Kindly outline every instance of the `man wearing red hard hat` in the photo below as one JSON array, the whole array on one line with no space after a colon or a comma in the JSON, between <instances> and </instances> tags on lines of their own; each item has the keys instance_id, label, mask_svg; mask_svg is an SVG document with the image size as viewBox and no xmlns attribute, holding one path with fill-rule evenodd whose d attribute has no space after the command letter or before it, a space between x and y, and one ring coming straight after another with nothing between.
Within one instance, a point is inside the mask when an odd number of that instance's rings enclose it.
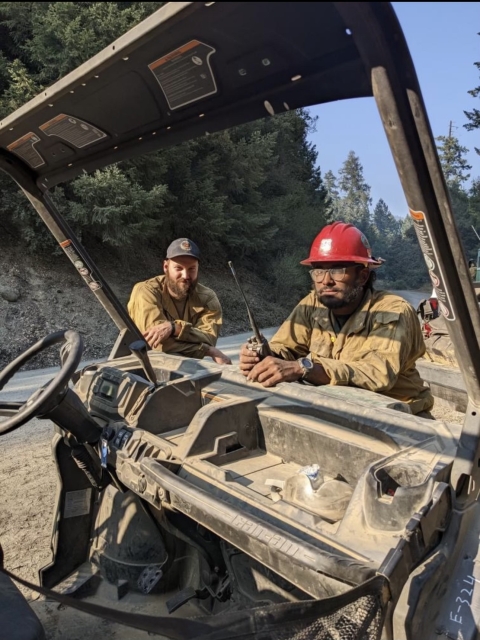
<instances>
[{"instance_id":1,"label":"man wearing red hard hat","mask_svg":"<svg viewBox=\"0 0 480 640\"><path fill-rule=\"evenodd\" d=\"M402 298L387 292L374 290L375 271L383 261L372 257L370 246L364 234L350 223L334 222L323 229L313 241L309 257L300 263L311 267L313 290L300 302L269 343L273 355L262 360L245 344L240 351L240 368L247 378L268 387L284 382L304 380L314 385L349 385L384 394L409 404L413 413L427 412L433 405L433 398L429 389L420 377L414 363L426 352L418 318L412 306Z\"/></svg>"}]
</instances>

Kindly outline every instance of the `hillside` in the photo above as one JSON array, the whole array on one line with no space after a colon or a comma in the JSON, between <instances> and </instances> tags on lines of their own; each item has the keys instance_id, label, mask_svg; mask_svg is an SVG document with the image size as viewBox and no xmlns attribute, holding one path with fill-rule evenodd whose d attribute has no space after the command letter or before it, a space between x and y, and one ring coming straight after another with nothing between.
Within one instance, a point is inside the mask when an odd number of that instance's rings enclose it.
<instances>
[{"instance_id":1,"label":"hillside","mask_svg":"<svg viewBox=\"0 0 480 640\"><path fill-rule=\"evenodd\" d=\"M72 328L81 332L85 341L84 359L91 359L108 355L118 333L117 329L107 314L64 255L47 255L29 254L20 247L0 246L0 367L4 366L39 338L59 329ZM134 283L162 273L161 260L151 256L144 256L128 263L121 261L112 253L93 257L122 304L126 304ZM248 330L249 326L244 305L240 299L226 264L224 269L201 269L199 280L216 291L224 311L224 323L222 335L229 335ZM284 305L277 303L268 284L253 273L238 268L238 273L260 326L272 326L278 324L285 318L286 312ZM53 348L31 362L31 368L55 365L58 361L58 349Z\"/></svg>"}]
</instances>

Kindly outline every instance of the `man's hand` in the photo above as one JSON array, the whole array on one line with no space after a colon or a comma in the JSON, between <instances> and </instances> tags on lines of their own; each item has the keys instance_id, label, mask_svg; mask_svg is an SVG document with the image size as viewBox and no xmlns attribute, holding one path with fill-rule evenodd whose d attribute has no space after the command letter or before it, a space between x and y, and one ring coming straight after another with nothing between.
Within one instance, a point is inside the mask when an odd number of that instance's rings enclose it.
<instances>
[{"instance_id":1,"label":"man's hand","mask_svg":"<svg viewBox=\"0 0 480 640\"><path fill-rule=\"evenodd\" d=\"M257 363L251 368L252 360L252 355L249 359L246 354L242 357L243 352L243 347L240 356L242 373L247 376L247 380L261 383L265 387L272 387L281 382L292 382L301 379L304 371L297 361L287 361L270 356L259 362L256 355ZM248 366L248 371L244 368Z\"/></svg>"},{"instance_id":2,"label":"man's hand","mask_svg":"<svg viewBox=\"0 0 480 640\"><path fill-rule=\"evenodd\" d=\"M157 348L161 344L165 342L168 338L172 336L173 332L172 323L168 321L162 323L154 326L148 329L143 335L145 339L149 345L152 349Z\"/></svg>"},{"instance_id":3,"label":"man's hand","mask_svg":"<svg viewBox=\"0 0 480 640\"><path fill-rule=\"evenodd\" d=\"M239 363L240 369L244 376L248 376L249 372L253 369L256 364L260 362L260 359L256 352L250 348L246 342L241 348L239 355Z\"/></svg>"},{"instance_id":4,"label":"man's hand","mask_svg":"<svg viewBox=\"0 0 480 640\"><path fill-rule=\"evenodd\" d=\"M231 365L232 363L231 359L218 349L218 348L210 346L206 346L205 351L205 355L211 357L215 363L220 364L224 364Z\"/></svg>"}]
</instances>

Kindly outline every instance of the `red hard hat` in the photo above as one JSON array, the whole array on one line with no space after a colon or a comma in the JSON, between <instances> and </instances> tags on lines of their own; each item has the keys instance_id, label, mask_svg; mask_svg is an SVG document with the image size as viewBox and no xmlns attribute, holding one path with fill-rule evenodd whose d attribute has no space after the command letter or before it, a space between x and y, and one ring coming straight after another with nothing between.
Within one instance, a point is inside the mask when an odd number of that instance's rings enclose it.
<instances>
[{"instance_id":1,"label":"red hard hat","mask_svg":"<svg viewBox=\"0 0 480 640\"><path fill-rule=\"evenodd\" d=\"M321 232L317 235L312 244L309 257L300 263L304 265L309 265L319 262L349 262L360 263L374 267L380 266L382 262L372 257L371 249L368 241L365 235L357 228L351 224L340 222L335 222L323 228Z\"/></svg>"}]
</instances>

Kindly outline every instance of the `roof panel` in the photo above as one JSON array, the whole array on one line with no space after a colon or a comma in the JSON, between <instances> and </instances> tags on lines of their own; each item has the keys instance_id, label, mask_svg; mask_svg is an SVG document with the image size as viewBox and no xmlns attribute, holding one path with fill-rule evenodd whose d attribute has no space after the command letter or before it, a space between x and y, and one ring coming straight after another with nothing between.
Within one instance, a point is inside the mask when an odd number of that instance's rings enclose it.
<instances>
[{"instance_id":1,"label":"roof panel","mask_svg":"<svg viewBox=\"0 0 480 640\"><path fill-rule=\"evenodd\" d=\"M371 95L371 86L356 47L333 3L260 2L220 3L169 3L97 55L18 110L0 123L0 148L21 158L37 176L39 182L48 187L78 175L83 170L92 170L132 156L175 144L184 140L294 108L347 98Z\"/></svg>"}]
</instances>

